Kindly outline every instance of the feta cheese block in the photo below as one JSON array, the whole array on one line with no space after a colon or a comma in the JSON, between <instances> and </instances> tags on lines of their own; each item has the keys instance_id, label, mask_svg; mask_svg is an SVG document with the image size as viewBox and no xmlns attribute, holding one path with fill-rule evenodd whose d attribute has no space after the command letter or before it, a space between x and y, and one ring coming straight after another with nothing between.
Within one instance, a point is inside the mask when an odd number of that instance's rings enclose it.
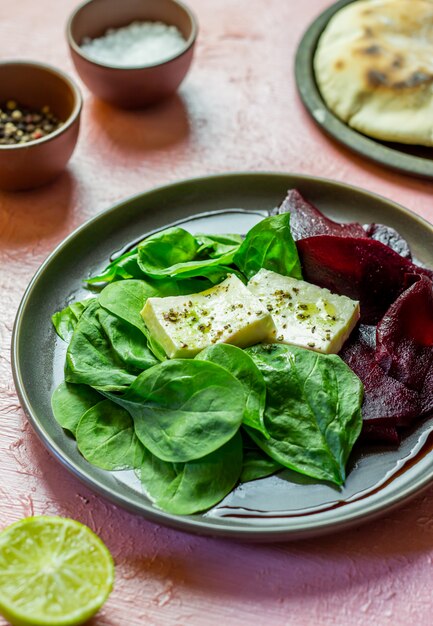
<instances>
[{"instance_id":1,"label":"feta cheese block","mask_svg":"<svg viewBox=\"0 0 433 626\"><path fill-rule=\"evenodd\" d=\"M323 353L338 353L355 326L360 316L359 302L352 300L347 297L334 294L328 290L309 283L262 269L248 282L248 287L251 292L272 315L277 330L276 341L271 334L266 341L291 344Z\"/></svg>"},{"instance_id":2,"label":"feta cheese block","mask_svg":"<svg viewBox=\"0 0 433 626\"><path fill-rule=\"evenodd\" d=\"M241 347L250 346L276 336L276 329L271 315L268 311L235 274L231 274L223 282L205 291L190 295L158 298L154 297L148 298L141 314L148 329L152 335L160 344L169 358L192 358L207 346L217 343L228 343Z\"/></svg>"}]
</instances>

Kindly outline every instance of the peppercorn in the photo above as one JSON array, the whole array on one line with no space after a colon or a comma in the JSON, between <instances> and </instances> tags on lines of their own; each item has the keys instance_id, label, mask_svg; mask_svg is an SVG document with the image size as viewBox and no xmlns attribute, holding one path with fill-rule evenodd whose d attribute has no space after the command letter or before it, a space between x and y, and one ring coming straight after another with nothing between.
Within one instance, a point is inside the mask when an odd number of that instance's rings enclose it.
<instances>
[{"instance_id":1,"label":"peppercorn","mask_svg":"<svg viewBox=\"0 0 433 626\"><path fill-rule=\"evenodd\" d=\"M23 106L11 99L4 103L0 103L0 145L6 145L21 144L41 139L55 131L63 124L52 113L48 105L43 106L40 110L33 110Z\"/></svg>"}]
</instances>

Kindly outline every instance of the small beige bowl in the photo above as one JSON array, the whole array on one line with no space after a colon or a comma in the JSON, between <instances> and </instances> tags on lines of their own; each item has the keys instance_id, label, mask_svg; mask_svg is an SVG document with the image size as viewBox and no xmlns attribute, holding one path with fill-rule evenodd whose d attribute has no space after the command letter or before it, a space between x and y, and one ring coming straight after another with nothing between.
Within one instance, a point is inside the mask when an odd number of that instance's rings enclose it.
<instances>
[{"instance_id":1,"label":"small beige bowl","mask_svg":"<svg viewBox=\"0 0 433 626\"><path fill-rule=\"evenodd\" d=\"M0 145L0 189L10 191L25 190L41 186L51 181L63 171L73 152L78 138L80 114L82 106L82 97L74 82L62 72L50 66L26 61L0 62L0 102L15 100L23 106L38 110L47 105L58 119L63 122L61 127L45 137L22 144L12 145Z\"/></svg>"},{"instance_id":2,"label":"small beige bowl","mask_svg":"<svg viewBox=\"0 0 433 626\"><path fill-rule=\"evenodd\" d=\"M70 18L67 27L67 37L71 55L77 71L83 81L92 93L101 99L113 105L123 108L140 108L164 99L175 92L184 78L191 64L198 28L196 19L190 10L178 0L89 0L77 8ZM184 48L181 52L160 63L136 67L118 67L96 61L84 53L80 45L86 36L92 39L102 36L110 28L125 27L135 21L159 21L178 28L186 40Z\"/></svg>"}]
</instances>

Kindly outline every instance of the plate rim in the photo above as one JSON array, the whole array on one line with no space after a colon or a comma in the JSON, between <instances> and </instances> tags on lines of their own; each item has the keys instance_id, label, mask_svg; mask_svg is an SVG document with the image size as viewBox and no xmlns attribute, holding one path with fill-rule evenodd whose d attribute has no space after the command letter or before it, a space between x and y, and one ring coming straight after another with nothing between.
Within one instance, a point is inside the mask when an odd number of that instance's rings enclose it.
<instances>
[{"instance_id":1,"label":"plate rim","mask_svg":"<svg viewBox=\"0 0 433 626\"><path fill-rule=\"evenodd\" d=\"M319 38L332 17L340 10L356 0L339 0L326 9L311 23L303 34L296 51L294 69L296 86L302 102L308 113L319 128L328 136L358 155L386 168L423 179L433 179L433 160L409 154L386 145L355 130L338 118L326 105L317 86L313 66L313 59Z\"/></svg>"},{"instance_id":2,"label":"plate rim","mask_svg":"<svg viewBox=\"0 0 433 626\"><path fill-rule=\"evenodd\" d=\"M369 521L393 510L418 495L430 486L433 479L433 469L429 476L422 475L405 487L387 503L378 502L365 507L365 511L348 511L342 520L314 520L314 523L297 524L295 528L288 528L281 525L262 527L239 527L224 520L224 525L212 524L212 518L199 519L187 516L179 516L164 512L151 505L138 506L126 496L117 494L93 477L82 472L72 459L66 457L32 411L31 403L26 391L19 362L19 335L25 309L40 278L46 269L71 242L90 226L101 220L105 220L108 215L121 211L123 206L154 192L162 193L171 188L175 188L184 184L203 183L209 180L216 180L254 177L271 178L295 178L306 183L311 182L325 184L368 196L377 202L388 204L392 209L404 214L418 222L421 226L428 229L433 237L433 225L424 218L405 207L379 194L347 183L310 175L287 172L256 171L258 172L234 172L193 177L164 185L158 185L117 202L84 222L63 239L45 259L29 282L18 307L13 327L11 349L11 363L14 383L21 406L34 431L44 446L63 466L90 489L121 508L139 515L151 521L186 532L201 535L239 539L246 541L267 542L286 540L295 540L333 533L339 530L343 530L365 521ZM309 520L312 516L289 516L290 521L304 519ZM368 495L363 501L368 500Z\"/></svg>"}]
</instances>

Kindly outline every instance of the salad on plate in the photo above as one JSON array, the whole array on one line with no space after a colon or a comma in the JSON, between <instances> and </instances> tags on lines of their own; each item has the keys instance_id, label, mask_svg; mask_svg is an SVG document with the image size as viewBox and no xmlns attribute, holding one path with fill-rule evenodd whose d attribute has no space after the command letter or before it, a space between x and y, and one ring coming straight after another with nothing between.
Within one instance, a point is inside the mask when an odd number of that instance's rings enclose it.
<instances>
[{"instance_id":1,"label":"salad on plate","mask_svg":"<svg viewBox=\"0 0 433 626\"><path fill-rule=\"evenodd\" d=\"M433 413L433 271L414 262L407 242L391 227L379 224L339 224L326 217L295 190L290 190L282 204L245 234L192 234L178 225L150 235L113 260L102 272L87 279L89 297L53 314L53 325L67 345L64 380L52 395L53 412L58 423L75 437L79 451L91 464L108 471L134 469L154 506L174 514L191 514L212 508L240 483L263 478L286 468L337 488L344 484L349 456L358 438L397 445L409 425Z\"/></svg>"}]
</instances>

